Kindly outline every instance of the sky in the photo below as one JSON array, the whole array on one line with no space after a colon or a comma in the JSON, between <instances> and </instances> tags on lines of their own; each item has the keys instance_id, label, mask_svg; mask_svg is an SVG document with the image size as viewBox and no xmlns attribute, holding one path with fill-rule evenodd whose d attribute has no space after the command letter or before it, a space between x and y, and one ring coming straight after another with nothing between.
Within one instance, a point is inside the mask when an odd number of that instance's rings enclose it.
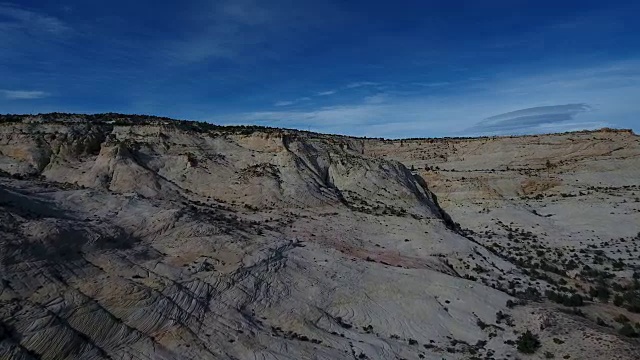
<instances>
[{"instance_id":1,"label":"sky","mask_svg":"<svg viewBox=\"0 0 640 360\"><path fill-rule=\"evenodd\" d=\"M399 0L391 1L359 0L311 1L299 0L81 1L25 0L0 2L0 113L31 113L54 112L94 113L111 112L154 115L224 124L253 124L361 136L393 138L522 134L557 132L606 127L631 128L640 134L640 1L507 0L463 1Z\"/></svg>"}]
</instances>

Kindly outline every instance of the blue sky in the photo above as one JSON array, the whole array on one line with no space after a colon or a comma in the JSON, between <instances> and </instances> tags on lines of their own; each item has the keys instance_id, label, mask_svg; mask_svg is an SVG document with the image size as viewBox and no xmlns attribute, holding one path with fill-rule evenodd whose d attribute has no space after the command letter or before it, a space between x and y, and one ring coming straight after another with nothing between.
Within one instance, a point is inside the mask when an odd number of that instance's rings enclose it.
<instances>
[{"instance_id":1,"label":"blue sky","mask_svg":"<svg viewBox=\"0 0 640 360\"><path fill-rule=\"evenodd\" d=\"M89 113L104 112L140 113L228 124L256 124L354 135L384 137L419 137L554 132L607 126L640 129L640 1L507 0L501 1L371 1L235 0L207 1L46 1L0 2L0 113L77 112Z\"/></svg>"}]
</instances>

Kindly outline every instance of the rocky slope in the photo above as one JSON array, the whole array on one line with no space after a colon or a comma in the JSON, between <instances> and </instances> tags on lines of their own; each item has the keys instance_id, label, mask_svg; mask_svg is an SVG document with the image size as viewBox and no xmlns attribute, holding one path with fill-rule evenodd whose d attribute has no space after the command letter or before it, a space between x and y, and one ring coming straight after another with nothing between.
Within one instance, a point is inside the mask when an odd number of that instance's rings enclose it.
<instances>
[{"instance_id":1,"label":"rocky slope","mask_svg":"<svg viewBox=\"0 0 640 360\"><path fill-rule=\"evenodd\" d=\"M44 116L3 117L0 126L0 358L253 359L425 359L518 358L517 339L526 329L537 333L542 344L533 357L544 358L546 352L573 358L638 358L638 342L596 322L592 312L625 313L633 325L635 313L597 301L588 302L586 318L544 299L544 291L559 286L556 278L539 276L515 254L514 235L493 218L515 229L518 217L540 223L533 236L545 248L567 246L559 234L584 234L598 221L615 223L616 213L588 221L573 219L569 206L550 194L578 186L595 186L609 177L601 174L616 166L623 179L615 185L633 191L637 178L637 137L623 133L590 133L579 137L574 153L565 159L566 138L542 137L556 145L538 145L553 152L540 158L576 170L564 180L560 165L542 170L529 157L505 165L527 169L490 172L512 157L499 154L532 144L531 138L493 139L491 147L467 139L457 143L420 140L401 142L360 139L267 128L223 127L164 119L110 114L91 116L52 114ZM638 225L638 205L626 204L627 222L606 236L625 237L628 246L640 240L631 238ZM631 278L634 264L627 260L612 281ZM561 199L598 201L595 189L592 194ZM601 169L591 165L580 173L581 161L601 161ZM565 275L572 284L587 286L578 276ZM608 142L589 139L604 134L614 138ZM513 185L531 180L535 185ZM424 171L425 165L441 169Z\"/></svg>"}]
</instances>

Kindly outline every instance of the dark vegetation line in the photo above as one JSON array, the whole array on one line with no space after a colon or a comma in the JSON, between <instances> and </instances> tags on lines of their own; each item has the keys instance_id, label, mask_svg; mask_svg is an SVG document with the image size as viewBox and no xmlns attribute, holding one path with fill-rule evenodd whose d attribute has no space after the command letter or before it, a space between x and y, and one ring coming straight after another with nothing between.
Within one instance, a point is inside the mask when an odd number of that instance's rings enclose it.
<instances>
[{"instance_id":1,"label":"dark vegetation line","mask_svg":"<svg viewBox=\"0 0 640 360\"><path fill-rule=\"evenodd\" d=\"M399 139L373 138L362 136L352 136L336 134L329 134L297 129L283 128L254 125L218 125L202 121L174 119L166 117L142 114L130 114L112 113L86 114L53 112L51 113L27 114L0 114L0 123L19 123L29 119L40 120L52 123L69 123L85 121L95 123L109 123L122 126L131 125L157 125L161 122L165 125L175 125L179 128L198 132L217 131L233 132L247 135L257 131L268 132L288 131L323 136L330 136L354 139L368 139L393 142L398 141L427 141L431 142L455 140L468 140L487 139L539 137L547 135L607 132L616 133L627 133L638 136L630 129L621 129L605 128L594 130L584 130L550 134L483 136L468 137L412 138Z\"/></svg>"}]
</instances>

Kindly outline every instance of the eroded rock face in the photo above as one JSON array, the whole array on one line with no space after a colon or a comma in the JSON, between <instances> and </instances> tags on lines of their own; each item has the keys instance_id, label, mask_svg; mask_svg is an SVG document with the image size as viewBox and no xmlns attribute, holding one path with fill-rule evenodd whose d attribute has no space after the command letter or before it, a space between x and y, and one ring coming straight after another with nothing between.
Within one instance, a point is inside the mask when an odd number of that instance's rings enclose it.
<instances>
[{"instance_id":1,"label":"eroded rock face","mask_svg":"<svg viewBox=\"0 0 640 360\"><path fill-rule=\"evenodd\" d=\"M635 358L638 346L585 322L576 327L576 319L544 303L506 307L529 289L546 290L547 281L530 279L513 261L456 226L466 219L448 218L431 191L431 174L412 174L405 159L387 160L371 152L372 144L358 139L274 129L221 128L156 119L134 123L112 114L96 120L73 116L51 121L27 117L0 124L0 358L260 359L447 358L501 358L515 355L516 332L536 325L545 318L546 329L535 329L558 356L571 352L575 358L596 350L605 357L615 345L617 358ZM609 335L598 344L579 337L584 332ZM551 345L551 336L572 337L571 343ZM446 194L437 194L447 211L456 212Z\"/></svg>"}]
</instances>

